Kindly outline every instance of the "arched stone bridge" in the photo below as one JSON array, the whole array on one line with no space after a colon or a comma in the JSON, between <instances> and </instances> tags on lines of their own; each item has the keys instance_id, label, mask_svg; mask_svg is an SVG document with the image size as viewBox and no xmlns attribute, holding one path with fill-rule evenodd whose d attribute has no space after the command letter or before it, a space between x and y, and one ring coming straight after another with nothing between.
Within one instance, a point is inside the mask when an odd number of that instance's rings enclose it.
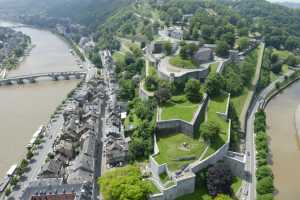
<instances>
[{"instance_id":1,"label":"arched stone bridge","mask_svg":"<svg viewBox=\"0 0 300 200\"><path fill-rule=\"evenodd\" d=\"M5 85L19 84L30 83L34 83L38 80L37 79L45 78L49 78L54 81L64 80L68 80L72 78L79 79L83 78L86 76L86 72L84 71L70 71L66 72L57 72L41 73L24 75L12 77L9 77L4 79L0 79L0 86Z\"/></svg>"}]
</instances>

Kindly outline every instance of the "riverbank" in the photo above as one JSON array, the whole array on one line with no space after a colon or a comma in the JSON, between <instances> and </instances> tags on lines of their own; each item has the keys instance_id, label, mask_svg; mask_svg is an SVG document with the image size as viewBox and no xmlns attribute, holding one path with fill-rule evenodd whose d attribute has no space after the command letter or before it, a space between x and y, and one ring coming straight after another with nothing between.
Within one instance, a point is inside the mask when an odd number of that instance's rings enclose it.
<instances>
[{"instance_id":1,"label":"riverbank","mask_svg":"<svg viewBox=\"0 0 300 200\"><path fill-rule=\"evenodd\" d=\"M295 120L295 112L299 106L300 92L300 82L298 81L282 90L269 101L265 109L267 116L267 131L269 138L269 146L271 154L270 153L269 159L274 175L274 183L276 190L276 198L281 199L298 200L300 195L297 182L300 178L299 173L294 173L300 168L300 143Z\"/></svg>"},{"instance_id":2,"label":"riverbank","mask_svg":"<svg viewBox=\"0 0 300 200\"><path fill-rule=\"evenodd\" d=\"M48 81L46 82L38 82L34 84L30 84L7 86L1 87L0 92L1 103L0 106L1 133L0 138L0 177L3 177L10 166L24 157L25 153L25 147L38 127L48 121L51 114L66 96L76 85L79 81L62 81L56 82ZM31 36L31 42L34 46L22 61L17 68L12 70L5 74L9 77L28 74L54 72L74 71L79 69L76 59L69 51L69 48L65 41L48 31L25 26L15 26L14 29L21 31L25 34ZM13 27L15 25L8 22L7 26Z\"/></svg>"}]
</instances>

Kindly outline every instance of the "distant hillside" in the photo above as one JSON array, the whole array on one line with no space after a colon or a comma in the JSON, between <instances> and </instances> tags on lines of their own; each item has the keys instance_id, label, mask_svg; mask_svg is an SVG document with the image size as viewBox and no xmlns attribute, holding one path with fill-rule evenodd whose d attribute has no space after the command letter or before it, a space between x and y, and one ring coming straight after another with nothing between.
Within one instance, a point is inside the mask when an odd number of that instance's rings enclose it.
<instances>
[{"instance_id":1,"label":"distant hillside","mask_svg":"<svg viewBox=\"0 0 300 200\"><path fill-rule=\"evenodd\" d=\"M278 4L289 8L298 9L300 8L300 3L288 2L279 2Z\"/></svg>"},{"instance_id":2,"label":"distant hillside","mask_svg":"<svg viewBox=\"0 0 300 200\"><path fill-rule=\"evenodd\" d=\"M87 26L95 26L102 22L116 10L127 5L134 0L0 0L0 12L8 12L17 14L24 13L35 15L38 14L44 14L53 17L69 17L72 21L83 24Z\"/></svg>"}]
</instances>

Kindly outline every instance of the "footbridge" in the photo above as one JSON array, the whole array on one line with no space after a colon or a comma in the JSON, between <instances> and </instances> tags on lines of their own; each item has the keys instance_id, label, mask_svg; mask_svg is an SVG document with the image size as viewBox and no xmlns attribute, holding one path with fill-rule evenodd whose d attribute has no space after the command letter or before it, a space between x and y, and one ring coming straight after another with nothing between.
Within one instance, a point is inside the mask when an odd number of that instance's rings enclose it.
<instances>
[{"instance_id":1,"label":"footbridge","mask_svg":"<svg viewBox=\"0 0 300 200\"><path fill-rule=\"evenodd\" d=\"M84 71L69 71L65 72L54 72L42 73L23 75L13 77L9 77L4 79L0 79L0 86L5 85L21 84L28 83L34 83L38 80L45 79L49 79L54 81L65 80L74 79L78 79L85 78L86 74L86 72Z\"/></svg>"}]
</instances>

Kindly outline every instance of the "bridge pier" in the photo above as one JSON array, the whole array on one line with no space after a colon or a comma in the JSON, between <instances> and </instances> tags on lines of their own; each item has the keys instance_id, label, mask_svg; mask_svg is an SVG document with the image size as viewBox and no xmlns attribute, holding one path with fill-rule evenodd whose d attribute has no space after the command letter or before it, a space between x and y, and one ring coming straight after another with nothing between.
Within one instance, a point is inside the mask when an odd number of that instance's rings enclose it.
<instances>
[{"instance_id":1,"label":"bridge pier","mask_svg":"<svg viewBox=\"0 0 300 200\"><path fill-rule=\"evenodd\" d=\"M63 74L63 76L65 80L69 80L70 78L70 76L65 74L64 76Z\"/></svg>"},{"instance_id":2,"label":"bridge pier","mask_svg":"<svg viewBox=\"0 0 300 200\"><path fill-rule=\"evenodd\" d=\"M17 84L24 84L24 80L21 78L20 78L16 80Z\"/></svg>"},{"instance_id":3,"label":"bridge pier","mask_svg":"<svg viewBox=\"0 0 300 200\"><path fill-rule=\"evenodd\" d=\"M33 78L28 78L29 82L31 83L35 83L37 81Z\"/></svg>"},{"instance_id":4,"label":"bridge pier","mask_svg":"<svg viewBox=\"0 0 300 200\"><path fill-rule=\"evenodd\" d=\"M0 79L0 86L3 85L19 84L23 84L27 82L31 83L35 83L37 80L37 79L45 77L50 78L55 81L62 79L68 80L72 78L80 79L86 76L86 72L80 71L72 71L70 72L56 72L44 73L25 75L19 76L6 78L4 79Z\"/></svg>"},{"instance_id":5,"label":"bridge pier","mask_svg":"<svg viewBox=\"0 0 300 200\"><path fill-rule=\"evenodd\" d=\"M51 75L51 77L54 81L58 81L59 77L58 75Z\"/></svg>"},{"instance_id":6,"label":"bridge pier","mask_svg":"<svg viewBox=\"0 0 300 200\"><path fill-rule=\"evenodd\" d=\"M75 78L78 79L82 78L81 77L81 75L79 74L75 74Z\"/></svg>"}]
</instances>

